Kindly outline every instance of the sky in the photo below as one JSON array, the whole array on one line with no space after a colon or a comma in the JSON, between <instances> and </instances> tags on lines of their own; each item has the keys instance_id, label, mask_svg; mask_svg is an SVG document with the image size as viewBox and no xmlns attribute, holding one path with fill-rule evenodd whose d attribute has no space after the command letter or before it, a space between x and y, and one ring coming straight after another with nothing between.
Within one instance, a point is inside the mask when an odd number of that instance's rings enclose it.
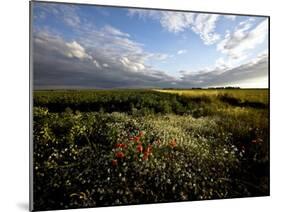
<instances>
[{"instance_id":1,"label":"sky","mask_svg":"<svg viewBox=\"0 0 281 212\"><path fill-rule=\"evenodd\" d=\"M238 86L242 88L268 88L268 18L264 17L233 15L227 15L187 12L123 8L87 5L32 2L32 51L34 82L34 89L78 89L87 88L102 89L125 88L180 88L203 87Z\"/></svg>"}]
</instances>

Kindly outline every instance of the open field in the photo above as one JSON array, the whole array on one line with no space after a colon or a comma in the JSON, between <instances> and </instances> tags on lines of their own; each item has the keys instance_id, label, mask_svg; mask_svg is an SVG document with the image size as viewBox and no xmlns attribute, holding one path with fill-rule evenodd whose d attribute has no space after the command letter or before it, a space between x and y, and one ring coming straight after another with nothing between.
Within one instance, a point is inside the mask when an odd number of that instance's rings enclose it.
<instances>
[{"instance_id":1,"label":"open field","mask_svg":"<svg viewBox=\"0 0 281 212\"><path fill-rule=\"evenodd\" d=\"M222 95L229 95L240 100L244 101L261 102L267 104L268 104L268 90L266 89L199 89L183 90L179 89L175 90L159 90L155 89L155 91L170 93L187 96L188 97L194 97L207 96L210 98L216 98Z\"/></svg>"},{"instance_id":2,"label":"open field","mask_svg":"<svg viewBox=\"0 0 281 212\"><path fill-rule=\"evenodd\" d=\"M34 145L34 187L35 209L57 209L113 205L192 200L257 196L269 195L269 128L268 89L200 90L135 90L75 90L34 91L34 109L33 113L34 125L33 133Z\"/></svg>"}]
</instances>

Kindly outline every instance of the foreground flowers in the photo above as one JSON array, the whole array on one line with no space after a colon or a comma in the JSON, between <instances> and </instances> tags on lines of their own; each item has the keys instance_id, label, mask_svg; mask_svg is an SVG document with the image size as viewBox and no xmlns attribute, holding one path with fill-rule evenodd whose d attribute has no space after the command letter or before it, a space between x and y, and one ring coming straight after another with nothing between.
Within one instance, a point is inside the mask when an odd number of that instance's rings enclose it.
<instances>
[{"instance_id":1,"label":"foreground flowers","mask_svg":"<svg viewBox=\"0 0 281 212\"><path fill-rule=\"evenodd\" d=\"M152 145L151 147L150 143L144 152L143 160L147 160L150 155L151 155L152 151Z\"/></svg>"},{"instance_id":2,"label":"foreground flowers","mask_svg":"<svg viewBox=\"0 0 281 212\"><path fill-rule=\"evenodd\" d=\"M113 158L111 162L112 166L116 166L119 164L119 160L126 158L126 160L130 160L130 158L134 158L134 160L139 161L146 161L152 156L153 148L161 148L161 146L165 144L160 141L160 139L151 140L151 137L145 138L145 131L140 130L136 130L130 129L128 133L127 131L128 137L122 137L122 142L118 143L117 142L112 150L113 152ZM172 149L173 149L178 146L176 138L171 139L166 145ZM123 159L121 163L123 163L124 161Z\"/></svg>"},{"instance_id":3,"label":"foreground flowers","mask_svg":"<svg viewBox=\"0 0 281 212\"><path fill-rule=\"evenodd\" d=\"M136 151L140 153L143 152L143 146L140 144L138 144L136 149L138 150Z\"/></svg>"},{"instance_id":4,"label":"foreground flowers","mask_svg":"<svg viewBox=\"0 0 281 212\"><path fill-rule=\"evenodd\" d=\"M144 138L145 132L143 131L139 131L135 132L132 132L128 133L128 139L124 138L124 141L121 143L117 143L113 149L114 155L114 157L111 162L112 166L117 166L118 164L118 160L119 160L126 157L126 155L135 155L134 158L138 161L141 157L142 159L143 160L147 160L151 154L152 152L152 145L150 144L147 145L143 138Z\"/></svg>"},{"instance_id":5,"label":"foreground flowers","mask_svg":"<svg viewBox=\"0 0 281 212\"><path fill-rule=\"evenodd\" d=\"M115 158L124 158L125 156L125 154L121 151L117 152L116 152L115 156L117 157Z\"/></svg>"},{"instance_id":6,"label":"foreground flowers","mask_svg":"<svg viewBox=\"0 0 281 212\"><path fill-rule=\"evenodd\" d=\"M117 148L126 148L127 146L127 145L122 143L118 143L114 146Z\"/></svg>"}]
</instances>

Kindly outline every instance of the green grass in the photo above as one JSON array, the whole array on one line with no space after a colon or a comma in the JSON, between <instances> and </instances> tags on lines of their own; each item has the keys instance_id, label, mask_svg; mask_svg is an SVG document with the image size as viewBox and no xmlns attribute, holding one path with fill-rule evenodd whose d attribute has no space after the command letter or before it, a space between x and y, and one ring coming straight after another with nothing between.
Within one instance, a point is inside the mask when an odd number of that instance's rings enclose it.
<instances>
[{"instance_id":1,"label":"green grass","mask_svg":"<svg viewBox=\"0 0 281 212\"><path fill-rule=\"evenodd\" d=\"M70 91L34 91L34 135L35 209L58 209L112 205L191 200L225 198L269 195L269 156L268 149L269 143L268 90L257 89L255 90L142 90Z\"/></svg>"}]
</instances>

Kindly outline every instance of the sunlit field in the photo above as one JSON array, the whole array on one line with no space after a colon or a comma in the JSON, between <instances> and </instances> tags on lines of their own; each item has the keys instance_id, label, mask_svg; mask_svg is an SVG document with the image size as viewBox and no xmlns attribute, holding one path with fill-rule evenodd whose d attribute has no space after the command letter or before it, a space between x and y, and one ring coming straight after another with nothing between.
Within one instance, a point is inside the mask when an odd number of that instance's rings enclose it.
<instances>
[{"instance_id":1,"label":"sunlit field","mask_svg":"<svg viewBox=\"0 0 281 212\"><path fill-rule=\"evenodd\" d=\"M34 91L33 126L34 152L34 189L35 209L58 209L112 205L148 203L193 200L258 196L269 195L269 120L268 89L216 89L180 90L137 90L71 90Z\"/></svg>"},{"instance_id":2,"label":"sunlit field","mask_svg":"<svg viewBox=\"0 0 281 212\"><path fill-rule=\"evenodd\" d=\"M159 90L155 89L155 91L170 93L181 95L189 97L194 97L207 96L210 98L217 98L218 96L225 95L229 95L233 97L242 101L262 102L263 103L268 104L268 90L266 89L197 89L183 90L179 89L173 90L162 90L164 89Z\"/></svg>"}]
</instances>

